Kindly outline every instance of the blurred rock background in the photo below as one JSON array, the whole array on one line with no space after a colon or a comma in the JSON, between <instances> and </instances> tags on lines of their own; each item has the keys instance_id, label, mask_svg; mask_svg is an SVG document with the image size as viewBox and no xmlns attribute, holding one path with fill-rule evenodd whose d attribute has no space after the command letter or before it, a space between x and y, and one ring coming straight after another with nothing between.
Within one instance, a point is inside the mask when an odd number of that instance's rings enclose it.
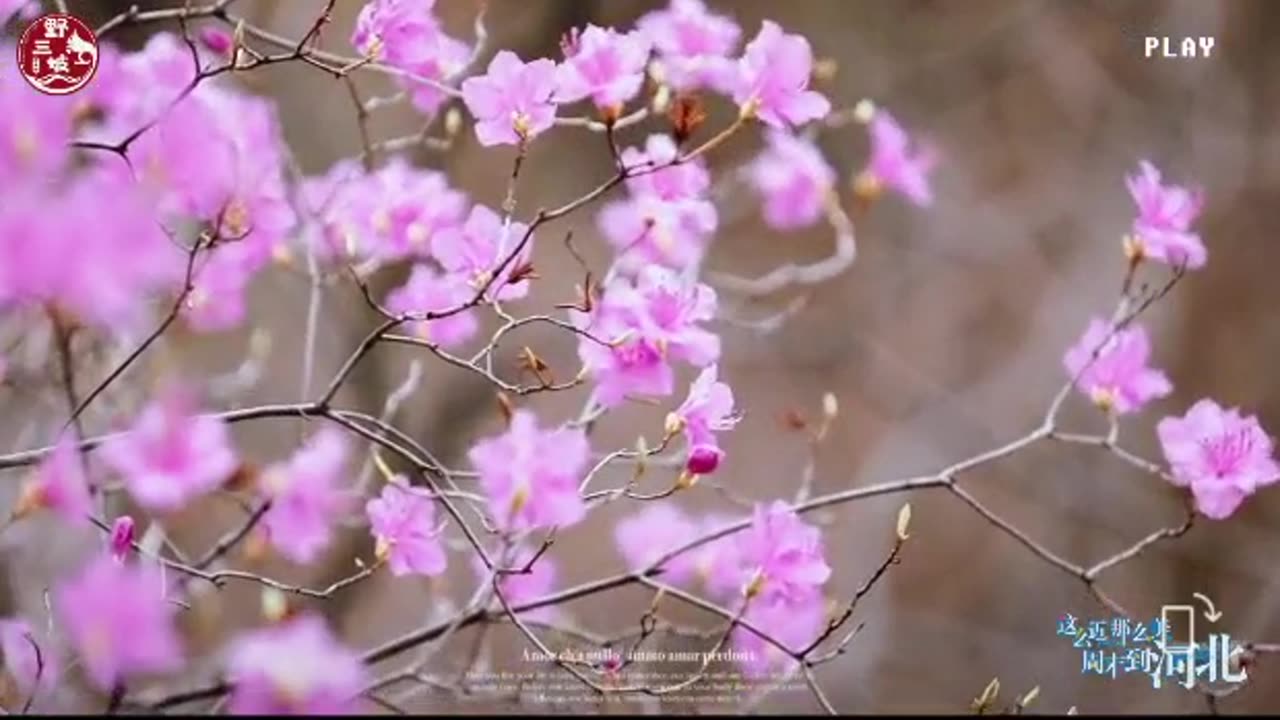
<instances>
[{"instance_id":1,"label":"blurred rock background","mask_svg":"<svg viewBox=\"0 0 1280 720\"><path fill-rule=\"evenodd\" d=\"M1122 428L1127 447L1157 458L1153 423L1205 395L1258 412L1264 427L1280 428L1280 395L1271 360L1280 353L1279 288L1270 275L1280 257L1280 82L1280 5L1262 0L1037 0L788 2L709 2L740 21L749 40L765 16L808 38L818 56L836 61L839 71L821 87L839 108L870 97L943 149L935 207L923 212L887 198L858 221L860 259L844 277L812 290L805 308L772 335L726 327L723 372L748 416L728 439L721 478L739 494L759 500L793 496L809 451L777 418L790 409L817 416L823 392L836 393L842 412L816 456L815 494L929 472L1033 429L1064 377L1059 358L1093 315L1110 312L1124 271L1119 241L1133 214L1122 176L1148 157L1173 179L1204 184L1209 202L1199 226L1211 251L1208 267L1190 277L1144 320L1177 393ZM1079 651L1053 633L1062 612L1088 619L1108 617L1077 581L1046 565L945 492L914 494L914 531L902 564L858 608L866 627L845 656L818 672L834 705L846 712L962 712L994 675L1008 694L1041 686L1036 708L1051 712L1200 712L1203 698L1132 675L1113 680L1081 676ZM965 488L1055 552L1087 566L1180 519L1180 493L1098 452L1047 444L961 478ZM1280 490L1260 493L1228 522L1201 521L1186 535L1103 577L1103 589L1145 619L1199 591L1213 598L1234 638L1280 641L1280 566L1273 557ZM361 148L347 88L311 68L292 63L239 78L248 90L278 99L284 133L305 173L317 173ZM467 598L477 579L459 554L447 577L433 584L381 576L319 606L359 647L382 643ZM396 421L450 466L461 467L471 441L500 427L491 390L474 378L427 361L423 382ZM511 48L524 57L557 55L560 34L585 22L624 25L660 3L593 0L489 1L490 48ZM256 288L254 317L273 345L263 376L242 404L297 400L307 281L278 273ZM563 129L536 142L519 184L520 215L576 197L608 175L608 151L602 139ZM828 229L781 236L764 228L745 189L737 190L708 266L745 275L829 253ZM888 550L899 495L858 502L824 518L835 598L848 598ZM609 258L589 212L541 231L535 263L542 278L526 307L540 311L568 300L582 273L559 241L567 230L598 272ZM478 203L501 204L512 153L478 146L468 130L449 153L423 153L418 161L443 170ZM610 530L626 505L601 512L561 536L553 551L565 585L621 570ZM315 385L325 382L374 321L355 290L343 283L325 291ZM28 528L4 549L13 606L37 611L57 543ZM135 382L174 365L223 372L241 363L249 330L215 337L177 336ZM386 346L363 364L339 403L377 412L416 352ZM232 629L254 622L258 592L241 586L211 598L192 636L211 649ZM568 608L583 626L609 632L643 613L650 595L632 589L575 603ZM166 523L179 544L197 553L240 516L234 506L213 501ZM240 1L232 8L279 34L301 37L325 3ZM290 421L237 426L244 454L264 464L289 452L302 428ZM657 438L664 408L638 408L608 419L593 438L597 449L633 444L638 433ZM353 555L372 556L365 534L353 531L319 569L265 568L316 587L351 573ZM1228 712L1280 709L1280 663L1264 657L1248 687L1220 704ZM569 337L532 328L510 342L500 366L513 373L515 349L527 342L565 377L577 369ZM1141 51L1144 35L1215 36L1213 59L1146 59ZM825 132L820 144L845 178L859 169L868 149L861 127ZM404 106L377 112L372 125L378 138L410 134L422 119ZM344 53L360 1L339 0L324 47ZM469 39L476 2L439 0L438 10L455 36ZM748 132L712 155L712 168L724 171L751 157L760 141ZM573 393L529 402L546 418L569 418L585 398ZM523 640L506 627L493 634L495 662L516 668ZM814 701L801 690L779 693L760 707L767 711L817 712ZM100 21L126 8L126 2L70 2L71 10ZM502 710L427 695L413 708L432 711ZM716 491L700 486L677 499L687 508L725 507ZM394 92L382 77L361 74L356 84L364 97ZM1082 429L1097 429L1094 415L1076 401L1064 418ZM464 657L474 638L463 631L441 657ZM136 47L156 26L123 32L115 39ZM709 127L727 122L731 108L716 105ZM32 412L10 394L6 416ZM784 298L742 311L758 314L782 307ZM688 621L708 619L681 608L672 614ZM622 142L637 145L646 132L633 129Z\"/></svg>"}]
</instances>

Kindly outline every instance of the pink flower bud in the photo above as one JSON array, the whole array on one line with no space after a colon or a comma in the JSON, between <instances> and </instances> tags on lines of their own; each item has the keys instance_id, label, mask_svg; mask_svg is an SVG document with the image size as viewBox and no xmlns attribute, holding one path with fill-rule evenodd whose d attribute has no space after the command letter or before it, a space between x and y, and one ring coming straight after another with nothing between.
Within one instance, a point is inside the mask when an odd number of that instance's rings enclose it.
<instances>
[{"instance_id":1,"label":"pink flower bud","mask_svg":"<svg viewBox=\"0 0 1280 720\"><path fill-rule=\"evenodd\" d=\"M116 519L112 527L109 542L109 546L112 556L119 562L123 562L132 547L135 536L135 523L132 517L125 515Z\"/></svg>"},{"instance_id":2,"label":"pink flower bud","mask_svg":"<svg viewBox=\"0 0 1280 720\"><path fill-rule=\"evenodd\" d=\"M220 55L226 55L230 53L233 41L232 36L229 32L222 28L210 26L199 29L198 37L199 41L209 50Z\"/></svg>"},{"instance_id":3,"label":"pink flower bud","mask_svg":"<svg viewBox=\"0 0 1280 720\"><path fill-rule=\"evenodd\" d=\"M695 445L690 451L685 467L692 473L700 475L712 474L717 468L724 453L719 448L712 445Z\"/></svg>"}]
</instances>

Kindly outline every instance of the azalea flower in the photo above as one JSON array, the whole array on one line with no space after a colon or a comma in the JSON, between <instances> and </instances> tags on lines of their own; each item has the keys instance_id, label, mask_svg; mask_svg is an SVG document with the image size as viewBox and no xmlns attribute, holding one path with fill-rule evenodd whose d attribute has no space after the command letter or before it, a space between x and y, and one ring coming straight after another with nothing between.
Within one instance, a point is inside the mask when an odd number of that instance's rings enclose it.
<instances>
[{"instance_id":1,"label":"azalea flower","mask_svg":"<svg viewBox=\"0 0 1280 720\"><path fill-rule=\"evenodd\" d=\"M1152 400L1170 395L1173 387L1164 372L1148 367L1151 350L1146 332L1141 326L1134 324L1113 333L1113 325L1096 316L1090 322L1084 334L1077 343L1067 351L1063 359L1064 366L1080 391L1086 394L1101 408L1121 414L1127 414L1138 410Z\"/></svg>"},{"instance_id":2,"label":"azalea flower","mask_svg":"<svg viewBox=\"0 0 1280 720\"><path fill-rule=\"evenodd\" d=\"M467 454L480 476L480 483L485 493L494 522L501 528L509 530L571 526L585 517L586 507L578 490L590 451L585 433L579 429L540 429L536 416L528 410L516 410L506 433L481 440Z\"/></svg>"},{"instance_id":3,"label":"azalea flower","mask_svg":"<svg viewBox=\"0 0 1280 720\"><path fill-rule=\"evenodd\" d=\"M1167 417L1158 423L1157 432L1165 457L1170 465L1172 482L1177 486L1190 488L1197 508L1205 516L1214 519L1224 519L1236 511L1246 497L1280 479L1280 468L1275 461L1273 440L1262 428L1255 416L1244 416L1235 408L1225 409L1210 399L1202 399L1190 408L1184 417Z\"/></svg>"}]
</instances>

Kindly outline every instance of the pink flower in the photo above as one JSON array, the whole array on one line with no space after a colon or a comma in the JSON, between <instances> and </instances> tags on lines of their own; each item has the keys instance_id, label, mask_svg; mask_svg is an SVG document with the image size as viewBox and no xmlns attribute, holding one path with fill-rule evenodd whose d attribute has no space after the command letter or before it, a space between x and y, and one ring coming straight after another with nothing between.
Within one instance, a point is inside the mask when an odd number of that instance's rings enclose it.
<instances>
[{"instance_id":1,"label":"pink flower","mask_svg":"<svg viewBox=\"0 0 1280 720\"><path fill-rule=\"evenodd\" d=\"M60 312L83 323L105 329L124 329L144 319L151 293L173 287L182 277L182 253L156 224L153 211L121 162L93 167L58 185L24 183L0 193L0 312L11 307L53 306Z\"/></svg>"},{"instance_id":2,"label":"pink flower","mask_svg":"<svg viewBox=\"0 0 1280 720\"><path fill-rule=\"evenodd\" d=\"M647 166L659 169L630 176L625 182L628 189L634 196L652 196L663 201L703 200L710 186L710 175L706 167L705 160L700 156L691 161L678 163L679 149L669 134L652 134L647 139L643 150L629 146L621 154L622 166L629 168L639 168Z\"/></svg>"},{"instance_id":3,"label":"pink flower","mask_svg":"<svg viewBox=\"0 0 1280 720\"><path fill-rule=\"evenodd\" d=\"M803 651L820 636L826 625L826 602L819 593L795 603L768 603L752 601L744 615L744 620L795 652ZM749 630L739 627L734 629L732 637L733 649L743 657L738 661L746 676L759 679L789 673L799 666L793 657Z\"/></svg>"},{"instance_id":4,"label":"pink flower","mask_svg":"<svg viewBox=\"0 0 1280 720\"><path fill-rule=\"evenodd\" d=\"M635 272L647 266L655 264L677 270L695 267L701 263L718 224L717 212L713 204L702 200L666 200L648 194L606 204L598 215L597 223L601 232L618 253L618 268L625 272Z\"/></svg>"},{"instance_id":5,"label":"pink flower","mask_svg":"<svg viewBox=\"0 0 1280 720\"><path fill-rule=\"evenodd\" d=\"M462 192L452 189L442 173L415 167L398 155L374 172L366 173L357 162L338 162L323 176L304 180L302 191L303 201L321 220L321 229L310 240L320 259L328 263L371 261L381 263L409 257L424 258L428 256L437 237L458 227L467 213L467 197Z\"/></svg>"},{"instance_id":6,"label":"pink flower","mask_svg":"<svg viewBox=\"0 0 1280 720\"><path fill-rule=\"evenodd\" d=\"M775 229L787 230L810 226L822 216L824 204L835 183L836 175L819 150L810 142L785 132L775 130L768 134L768 148L749 168L749 179L765 199L764 214L766 222Z\"/></svg>"},{"instance_id":7,"label":"pink flower","mask_svg":"<svg viewBox=\"0 0 1280 720\"><path fill-rule=\"evenodd\" d=\"M73 434L65 434L60 439L53 451L38 467L32 480L25 486L13 516L19 517L38 509L50 509L66 522L76 525L86 525L92 512L91 496L78 449L78 444Z\"/></svg>"},{"instance_id":8,"label":"pink flower","mask_svg":"<svg viewBox=\"0 0 1280 720\"><path fill-rule=\"evenodd\" d=\"M271 504L263 519L263 525L271 542L283 556L299 564L312 563L331 541L333 525L347 508L349 497L340 484L348 453L346 438L336 429L327 426L318 432L286 462L268 468L263 475L263 489Z\"/></svg>"},{"instance_id":9,"label":"pink flower","mask_svg":"<svg viewBox=\"0 0 1280 720\"><path fill-rule=\"evenodd\" d=\"M482 145L522 144L554 125L556 107L551 98L555 92L556 64L548 59L538 59L526 64L514 53L504 50L496 54L489 66L486 75L465 80L461 87L465 104L477 120L476 129L477 138Z\"/></svg>"},{"instance_id":10,"label":"pink flower","mask_svg":"<svg viewBox=\"0 0 1280 720\"><path fill-rule=\"evenodd\" d=\"M662 351L654 342L634 335L628 328L614 334L614 345L605 346L584 337L579 343L579 357L589 370L596 384L595 399L607 408L616 407L630 398L666 396L674 392L674 374ZM588 330L594 333L608 326L599 326Z\"/></svg>"},{"instance_id":11,"label":"pink flower","mask_svg":"<svg viewBox=\"0 0 1280 720\"><path fill-rule=\"evenodd\" d=\"M472 301L478 293L459 275L442 275L426 265L416 265L405 285L391 291L387 297L387 309L394 313L402 315L449 311L463 306ZM413 321L410 325L413 333L420 338L444 348L454 347L469 340L479 327L470 309L435 319Z\"/></svg>"},{"instance_id":12,"label":"pink flower","mask_svg":"<svg viewBox=\"0 0 1280 720\"><path fill-rule=\"evenodd\" d=\"M178 607L165 599L163 578L153 565L121 564L106 554L97 555L79 574L54 589L54 606L58 616L59 628L79 654L87 679L100 690L110 690L129 675L159 673L177 670L182 664L181 644L172 619Z\"/></svg>"},{"instance_id":13,"label":"pink flower","mask_svg":"<svg viewBox=\"0 0 1280 720\"><path fill-rule=\"evenodd\" d=\"M392 573L398 577L414 573L430 576L440 575L446 568L446 554L438 538L443 528L437 526L434 501L428 493L410 486L402 476L397 476L386 484L380 496L367 502L366 511L380 556L385 555Z\"/></svg>"},{"instance_id":14,"label":"pink flower","mask_svg":"<svg viewBox=\"0 0 1280 720\"><path fill-rule=\"evenodd\" d=\"M466 44L446 35L432 11L436 0L373 0L363 7L357 19L351 43L361 52L419 77L438 82L446 81L464 69L470 58L471 50ZM409 88L414 106L426 113L435 113L448 97L438 86L408 78L401 77L396 80Z\"/></svg>"},{"instance_id":15,"label":"pink flower","mask_svg":"<svg viewBox=\"0 0 1280 720\"><path fill-rule=\"evenodd\" d=\"M372 218L383 200L384 189L378 186L375 173L366 173L358 161L347 159L336 163L322 175L303 179L299 190L300 200L309 213L314 214L318 221L315 225L304 224L305 241L320 262L330 266L367 261L376 257L382 252L381 243L373 241ZM421 237L424 244L428 239L424 232Z\"/></svg>"},{"instance_id":16,"label":"pink flower","mask_svg":"<svg viewBox=\"0 0 1280 720\"><path fill-rule=\"evenodd\" d=\"M0 106L6 107L6 112L0 115L0 183L8 192L20 182L47 178L62 169L69 156L69 143L72 138L74 98L65 96L51 96L40 93L25 82L0 84ZM14 46L0 43L0 54L10 58L15 56Z\"/></svg>"},{"instance_id":17,"label":"pink flower","mask_svg":"<svg viewBox=\"0 0 1280 720\"><path fill-rule=\"evenodd\" d=\"M712 320L716 314L717 298L715 291L708 285L684 278L664 268L650 267L640 273L634 285L619 283L610 286L611 298L620 312L631 318L640 335L656 342L666 356L685 361L695 366L704 367L716 361L720 354L720 340L715 334L699 326L700 323Z\"/></svg>"},{"instance_id":18,"label":"pink flower","mask_svg":"<svg viewBox=\"0 0 1280 720\"><path fill-rule=\"evenodd\" d=\"M129 146L129 156L143 185L157 193L162 218L168 225L192 218L212 225L221 236L252 244L262 259L269 258L272 248L282 243L296 222L283 173L285 153L274 104L216 83L201 83L184 96L195 70L188 47L169 34L154 37L143 51L124 59L122 85L149 88L146 92L121 93L121 105L100 133L108 140L129 136L141 126L148 129Z\"/></svg>"},{"instance_id":19,"label":"pink flower","mask_svg":"<svg viewBox=\"0 0 1280 720\"><path fill-rule=\"evenodd\" d=\"M687 398L675 412L676 426L682 429L690 448L686 468L696 474L708 474L717 468L723 455L718 446L715 433L731 430L739 420L735 410L732 391L726 383L717 381L717 366L713 364L703 369L691 386Z\"/></svg>"},{"instance_id":20,"label":"pink flower","mask_svg":"<svg viewBox=\"0 0 1280 720\"><path fill-rule=\"evenodd\" d=\"M731 18L708 12L702 0L672 0L667 9L650 12L637 21L638 29L650 37L659 57L664 82L678 91L686 92L705 87L722 90L727 87L735 71L734 62L727 57L736 49L742 31Z\"/></svg>"},{"instance_id":21,"label":"pink flower","mask_svg":"<svg viewBox=\"0 0 1280 720\"><path fill-rule=\"evenodd\" d=\"M232 244L214 249L199 261L183 311L183 316L190 328L198 332L215 332L235 329L244 322L246 315L245 293L248 284L260 267L259 260L245 252L250 247L243 244Z\"/></svg>"},{"instance_id":22,"label":"pink flower","mask_svg":"<svg viewBox=\"0 0 1280 720\"><path fill-rule=\"evenodd\" d=\"M195 415L195 402L185 389L168 388L160 398L144 409L127 433L108 439L101 451L102 459L121 476L130 495L149 510L176 510L195 498L221 486L240 465L231 446L227 423L211 415Z\"/></svg>"},{"instance_id":23,"label":"pink flower","mask_svg":"<svg viewBox=\"0 0 1280 720\"><path fill-rule=\"evenodd\" d=\"M38 15L40 11L40 4L35 0L0 0L0 25L6 23L16 15L24 19L32 19Z\"/></svg>"},{"instance_id":24,"label":"pink flower","mask_svg":"<svg viewBox=\"0 0 1280 720\"><path fill-rule=\"evenodd\" d=\"M697 537L699 526L671 502L647 503L644 509L619 521L614 532L615 541L629 568L632 572L644 569L667 553ZM676 556L661 566L660 580L682 586L696 575L696 555L693 551Z\"/></svg>"},{"instance_id":25,"label":"pink flower","mask_svg":"<svg viewBox=\"0 0 1280 720\"><path fill-rule=\"evenodd\" d=\"M741 551L739 546L741 531L703 544L689 552L696 573L713 596L723 599L741 598L743 588ZM704 536L738 521L740 519L717 514L711 514L703 518L698 524L697 536Z\"/></svg>"},{"instance_id":26,"label":"pink flower","mask_svg":"<svg viewBox=\"0 0 1280 720\"><path fill-rule=\"evenodd\" d=\"M1128 252L1171 265L1185 264L1188 269L1199 269L1207 260L1207 252L1198 234L1189 229L1201 212L1204 202L1203 190L1173 185L1161 185L1161 172L1148 161L1142 160L1138 174L1126 177L1126 183L1139 211L1133 223L1133 245Z\"/></svg>"},{"instance_id":27,"label":"pink flower","mask_svg":"<svg viewBox=\"0 0 1280 720\"><path fill-rule=\"evenodd\" d=\"M239 464L231 445L225 421L211 416L194 414L195 403L189 391L170 386L159 398L144 409L128 432L107 440L100 452L105 462L121 476L128 491L140 504L151 510L166 511L178 509L194 498L216 489L232 476Z\"/></svg>"},{"instance_id":28,"label":"pink flower","mask_svg":"<svg viewBox=\"0 0 1280 720\"><path fill-rule=\"evenodd\" d=\"M559 571L557 563L545 553L534 562L527 573L504 573L498 577L498 585L507 603L514 608L541 598L552 593L558 581ZM552 622L559 613L559 609L553 605L517 613L522 620L541 622ZM534 550L528 547L519 547L513 555L514 559L503 567L507 569L524 569L534 556ZM487 569L478 555L472 555L472 565L481 581L488 581L491 571ZM490 553L497 560L497 554Z\"/></svg>"},{"instance_id":29,"label":"pink flower","mask_svg":"<svg viewBox=\"0 0 1280 720\"><path fill-rule=\"evenodd\" d=\"M597 107L616 116L623 105L638 93L644 82L645 67L650 51L650 39L640 32L620 33L611 28L603 28L590 24L580 33L574 32L565 45L565 60L556 70L556 102L568 103L590 97Z\"/></svg>"},{"instance_id":30,"label":"pink flower","mask_svg":"<svg viewBox=\"0 0 1280 720\"><path fill-rule=\"evenodd\" d=\"M506 530L520 530L543 527L567 527L577 523L585 516L586 508L579 492L583 469L588 459L589 447L584 431L577 429L540 430L535 414L527 410L516 410L506 433L481 440L468 453L469 460L480 474L480 482L488 499L490 512L497 526Z\"/></svg>"},{"instance_id":31,"label":"pink flower","mask_svg":"<svg viewBox=\"0 0 1280 720\"><path fill-rule=\"evenodd\" d=\"M372 0L364 5L357 17L351 42L362 54L401 67L412 64L421 58L432 38L440 32L440 23L433 13L435 0Z\"/></svg>"},{"instance_id":32,"label":"pink flower","mask_svg":"<svg viewBox=\"0 0 1280 720\"><path fill-rule=\"evenodd\" d=\"M1212 400L1202 398L1181 418L1171 417L1161 420L1157 426L1157 433L1175 485L1190 488L1198 510L1208 518L1223 519L1231 515L1247 497L1260 488L1275 483L1280 477L1280 469L1273 457L1273 440L1262 428L1255 416L1242 416L1236 408L1224 409Z\"/></svg>"},{"instance_id":33,"label":"pink flower","mask_svg":"<svg viewBox=\"0 0 1280 720\"><path fill-rule=\"evenodd\" d=\"M932 203L933 197L928 178L937 162L937 152L930 145L915 147L906 133L887 110L876 110L869 125L871 144L871 155L868 165L858 179L856 187L861 194L873 196L883 187L888 187L902 194L917 206L926 207Z\"/></svg>"},{"instance_id":34,"label":"pink flower","mask_svg":"<svg viewBox=\"0 0 1280 720\"><path fill-rule=\"evenodd\" d=\"M57 660L48 644L27 621L20 618L7 618L0 620L0 654L3 658L5 669L16 685L17 691L23 696L21 702L26 702L26 698L41 695L58 687L61 672Z\"/></svg>"},{"instance_id":35,"label":"pink flower","mask_svg":"<svg viewBox=\"0 0 1280 720\"><path fill-rule=\"evenodd\" d=\"M513 221L504 229L502 217L487 207L478 204L473 207L464 225L441 233L434 242L433 249L435 256L447 271L460 274L468 279L474 294L481 289L501 264L508 259L500 277L490 285L489 295L505 301L523 298L529 291L529 281L523 278L511 284L512 272L529 263L535 238L529 237L515 257L510 257L529 230L527 225Z\"/></svg>"},{"instance_id":36,"label":"pink flower","mask_svg":"<svg viewBox=\"0 0 1280 720\"><path fill-rule=\"evenodd\" d=\"M746 581L744 593L754 601L757 597L764 605L779 602L797 604L817 593L831 575L831 568L826 563L819 529L806 523L782 501L776 501L770 505L758 504L754 510L752 526L739 536L740 561Z\"/></svg>"},{"instance_id":37,"label":"pink flower","mask_svg":"<svg viewBox=\"0 0 1280 720\"><path fill-rule=\"evenodd\" d=\"M776 128L794 127L825 116L831 111L830 103L822 94L808 89L812 69L813 55L808 41L800 35L787 34L774 22L765 19L758 34L746 47L738 66L732 89L733 100L747 113Z\"/></svg>"},{"instance_id":38,"label":"pink flower","mask_svg":"<svg viewBox=\"0 0 1280 720\"><path fill-rule=\"evenodd\" d=\"M598 216L598 223L603 235L619 252L618 267L625 272L633 272L654 263L675 269L685 269L699 264L718 225L717 208L704 197L710 185L710 178L701 157L692 162L675 164L679 150L668 135L656 134L649 137L644 149L628 148L621 155L623 166L635 168L648 165L662 169L637 175L626 181L631 198L607 204Z\"/></svg>"},{"instance_id":39,"label":"pink flower","mask_svg":"<svg viewBox=\"0 0 1280 720\"><path fill-rule=\"evenodd\" d=\"M414 167L398 155L369 177L370 214L358 223L367 226L373 233L372 243L381 259L392 260L408 257L427 257L437 237L458 227L466 214L467 198L465 194L450 187L444 173Z\"/></svg>"},{"instance_id":40,"label":"pink flower","mask_svg":"<svg viewBox=\"0 0 1280 720\"><path fill-rule=\"evenodd\" d=\"M335 639L322 618L314 615L303 615L282 624L246 633L232 641L226 661L228 679L233 688L229 704L230 713L240 715L325 715L358 714L359 696L367 683L366 672L358 655Z\"/></svg>"},{"instance_id":41,"label":"pink flower","mask_svg":"<svg viewBox=\"0 0 1280 720\"><path fill-rule=\"evenodd\" d=\"M716 292L704 284L684 280L670 271L659 267L644 268L634 284L622 278L610 284L590 315L575 313L572 318L576 325L592 334L579 340L579 356L596 383L596 400L609 407L618 406L630 396L666 396L674 392L674 375L668 360L678 359L703 368L719 359L720 338L698 324L713 318L716 308Z\"/></svg>"},{"instance_id":42,"label":"pink flower","mask_svg":"<svg viewBox=\"0 0 1280 720\"><path fill-rule=\"evenodd\" d=\"M1090 322L1084 334L1077 343L1066 352L1063 362L1068 373L1075 381L1077 389L1090 396L1094 403L1105 409L1121 414L1134 412L1152 400L1170 395L1173 387L1164 372L1148 367L1151 350L1146 332L1140 325L1133 325L1112 334L1112 324L1095 317Z\"/></svg>"},{"instance_id":43,"label":"pink flower","mask_svg":"<svg viewBox=\"0 0 1280 720\"><path fill-rule=\"evenodd\" d=\"M118 562L123 562L132 550L135 534L135 523L132 517L126 515L118 518L113 523L109 537L108 548L112 557Z\"/></svg>"}]
</instances>

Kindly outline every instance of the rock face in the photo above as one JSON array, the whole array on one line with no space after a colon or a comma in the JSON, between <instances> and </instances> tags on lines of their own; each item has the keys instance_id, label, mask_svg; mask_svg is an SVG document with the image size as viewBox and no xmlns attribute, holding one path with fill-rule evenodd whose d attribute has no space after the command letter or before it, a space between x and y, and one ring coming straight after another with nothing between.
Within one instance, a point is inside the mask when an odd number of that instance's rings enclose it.
<instances>
[{"instance_id":1,"label":"rock face","mask_svg":"<svg viewBox=\"0 0 1280 720\"><path fill-rule=\"evenodd\" d=\"M838 72L823 87L839 108L870 96L943 148L935 207L924 212L888 198L857 220L861 256L848 274L812 290L804 309L772 336L729 330L722 369L748 416L727 439L722 478L744 496L763 499L794 494L807 446L775 419L793 407L816 416L825 391L838 395L842 414L816 455L815 491L823 492L927 472L1023 434L1036 425L1064 377L1059 358L1093 314L1110 310L1123 273L1120 239L1133 214L1122 178L1144 157L1207 189L1207 210L1200 223L1211 260L1145 320L1176 394L1125 425L1121 435L1132 448L1155 458L1154 421L1205 395L1258 412L1264 426L1280 427L1280 390L1273 370L1280 343L1272 318L1280 287L1270 276L1280 256L1280 142L1277 35L1280 17L1261 2L939 2L894 3L719 3L752 32L765 15L810 39L818 56L837 60ZM867 626L845 657L822 670L836 708L861 711L962 712L994 675L1010 693L1041 686L1037 708L1153 713L1205 709L1194 693L1139 690L1143 677L1082 678L1080 653L1054 631L1065 611L1086 619L1110 618L1073 579L1042 562L947 493L925 490L913 498L912 538L903 561L857 610ZM1061 556L1087 566L1180 519L1179 493L1101 453L1050 444L959 478L967 490ZM1200 521L1190 534L1104 576L1105 591L1149 621L1164 603L1190 603L1193 591L1212 596L1232 636L1278 641L1274 565L1263 550L1276 542L1280 494L1263 492L1229 522ZM256 91L279 98L284 130L306 172L317 172L361 146L344 86L301 65L263 71L248 80ZM429 362L418 398L404 407L399 422L447 464L461 466L467 445L500 421L489 387ZM445 595L461 603L476 582L467 563L457 558L445 579L429 586L379 577L324 606L356 645L382 642L422 622ZM577 23L627 23L639 9L624 3L541 0L492 7L491 44L551 56L561 33ZM822 257L831 241L823 229L780 237L765 230L751 197L739 196L712 249L711 268L753 275L788 260ZM608 172L608 147L586 148L581 135L554 134L535 146L520 177L520 214L575 197ZM826 527L836 597L849 597L887 551L900 496L840 508ZM276 348L259 386L270 400L294 397L306 284L283 282L257 291L255 311ZM568 230L597 268L608 256L590 215L548 226L534 261L539 275L528 306L565 302L580 273L558 240ZM501 204L512 158L468 140L445 156L423 156L479 201ZM618 570L610 528L623 507L591 517L553 550L567 584ZM316 377L328 376L374 321L353 289L340 287L326 296L326 315L344 329L322 337ZM404 376L410 349L390 347L375 354L339 402L372 409ZM569 606L584 626L613 631L619 617L639 617L651 598L634 590ZM1209 59L1145 57L1141 38L1159 27L1217 39ZM660 432L662 413L639 409L601 426L597 446L625 446ZM248 335L179 343L180 354L222 370L239 362ZM853 127L823 135L821 145L846 180L865 158L865 138ZM520 337L554 368L574 368L574 348L564 335L532 329ZM353 534L324 570L292 579L319 586L350 573L352 553L371 557L369 541ZM287 453L297 429L280 424L236 438L266 460ZM258 22L298 36L310 21L298 6L262 3ZM1262 682L1224 706L1242 712L1276 708L1280 691ZM222 596L216 614L230 628L259 602L242 588ZM407 110L386 110L375 125L387 137L411 133L421 121ZM497 662L518 668L522 642L505 628L493 633ZM750 157L758 141L733 141L712 159L718 172ZM325 42L343 42L360 3L340 2ZM473 3L440 1L440 11L460 36L468 30ZM552 418L576 412L582 398L553 396L528 404ZM813 712L812 699L801 691L779 693L765 708ZM201 548L217 535L203 525L168 528L181 541ZM1083 406L1064 415L1074 426L1096 431L1097 418ZM40 608L39 585L15 589L15 603ZM30 550L9 548L13 571L31 569ZM709 507L719 496L705 490L687 493L689 506ZM372 77L361 81L365 96L392 91ZM452 641L462 653L472 640L464 633Z\"/></svg>"}]
</instances>

